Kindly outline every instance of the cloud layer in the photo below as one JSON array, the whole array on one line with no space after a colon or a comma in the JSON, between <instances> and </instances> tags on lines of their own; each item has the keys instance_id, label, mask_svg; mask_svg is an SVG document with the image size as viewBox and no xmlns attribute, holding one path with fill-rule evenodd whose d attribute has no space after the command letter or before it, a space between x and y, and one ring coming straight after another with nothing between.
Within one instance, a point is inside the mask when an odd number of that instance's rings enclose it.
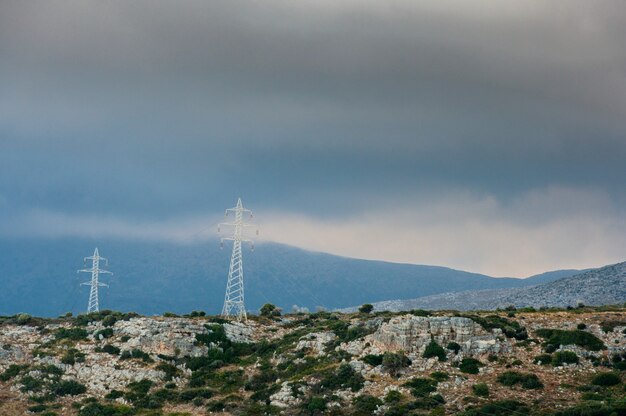
<instances>
[{"instance_id":1,"label":"cloud layer","mask_svg":"<svg viewBox=\"0 0 626 416\"><path fill-rule=\"evenodd\" d=\"M507 275L616 260L626 244L619 236L626 212L626 49L626 8L622 1L473 1L279 1L97 1L1 2L0 6L0 229L7 235L83 233L101 221L103 231L144 238L187 238L196 224L233 203L237 196L271 217L268 236L275 240L342 254L445 265ZM387 212L396 218L390 227L403 238L387 239ZM431 219L437 212L451 212L447 218Z\"/></svg>"}]
</instances>

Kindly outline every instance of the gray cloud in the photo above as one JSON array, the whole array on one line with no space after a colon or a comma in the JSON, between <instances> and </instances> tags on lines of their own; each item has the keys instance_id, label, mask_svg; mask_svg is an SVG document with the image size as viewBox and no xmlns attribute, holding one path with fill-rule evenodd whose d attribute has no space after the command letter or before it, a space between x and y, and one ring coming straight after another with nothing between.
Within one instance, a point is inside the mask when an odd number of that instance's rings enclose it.
<instances>
[{"instance_id":1,"label":"gray cloud","mask_svg":"<svg viewBox=\"0 0 626 416\"><path fill-rule=\"evenodd\" d=\"M240 194L261 210L299 213L313 219L343 219L380 210L391 202L416 208L449 192L465 192L498 202L501 214L517 224L527 220L517 201L552 187L597 196L616 221L625 216L626 138L626 8L621 1L527 1L518 3L495 1L301 1L200 1L97 1L0 2L0 194L5 196L0 209L13 214L35 210L81 216L99 215L120 219L154 221L196 217L220 210ZM568 212L569 206L553 203L549 212ZM576 201L596 213L595 205L580 197Z\"/></svg>"}]
</instances>

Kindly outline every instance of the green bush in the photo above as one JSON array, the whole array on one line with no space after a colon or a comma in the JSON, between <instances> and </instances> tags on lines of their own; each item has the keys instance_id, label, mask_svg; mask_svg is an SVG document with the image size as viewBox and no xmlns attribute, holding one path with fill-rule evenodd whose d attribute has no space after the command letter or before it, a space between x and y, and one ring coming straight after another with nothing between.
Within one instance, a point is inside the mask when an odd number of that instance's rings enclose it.
<instances>
[{"instance_id":1,"label":"green bush","mask_svg":"<svg viewBox=\"0 0 626 416\"><path fill-rule=\"evenodd\" d=\"M446 347L447 349L453 351L456 355L461 349L461 345L455 342L449 342Z\"/></svg>"},{"instance_id":2,"label":"green bush","mask_svg":"<svg viewBox=\"0 0 626 416\"><path fill-rule=\"evenodd\" d=\"M621 326L626 326L626 321L618 320L605 320L607 321L602 321L600 324L601 329L606 333L613 332L616 327Z\"/></svg>"},{"instance_id":3,"label":"green bush","mask_svg":"<svg viewBox=\"0 0 626 416\"><path fill-rule=\"evenodd\" d=\"M112 337L114 334L113 329L111 328L105 328L105 329L97 331L94 334L94 338L97 340L101 339L99 338L101 337L105 339L108 338Z\"/></svg>"},{"instance_id":4,"label":"green bush","mask_svg":"<svg viewBox=\"0 0 626 416\"><path fill-rule=\"evenodd\" d=\"M465 358L460 362L459 367L460 371L464 373L473 374L478 374L479 372L479 368L483 366L483 365L479 360L472 358Z\"/></svg>"},{"instance_id":5,"label":"green bush","mask_svg":"<svg viewBox=\"0 0 626 416\"><path fill-rule=\"evenodd\" d=\"M546 347L550 346L555 349L562 345L577 345L583 348L593 351L598 351L607 348L602 341L594 335L588 332L579 330L568 330L546 329L540 329L535 332L539 336L546 339L545 345ZM547 347L546 350L548 352Z\"/></svg>"},{"instance_id":6,"label":"green bush","mask_svg":"<svg viewBox=\"0 0 626 416\"><path fill-rule=\"evenodd\" d=\"M364 304L360 307L359 308L359 312L366 314L368 314L372 312L374 308L375 307L371 304L367 303L368 304Z\"/></svg>"},{"instance_id":7,"label":"green bush","mask_svg":"<svg viewBox=\"0 0 626 416\"><path fill-rule=\"evenodd\" d=\"M579 359L575 352L569 351L556 351L552 356L551 364L554 366L559 366L563 364L575 364L579 362Z\"/></svg>"},{"instance_id":8,"label":"green bush","mask_svg":"<svg viewBox=\"0 0 626 416\"><path fill-rule=\"evenodd\" d=\"M444 349L438 344L433 340L426 346L423 354L423 358L437 357L439 361L446 361L446 354Z\"/></svg>"},{"instance_id":9,"label":"green bush","mask_svg":"<svg viewBox=\"0 0 626 416\"><path fill-rule=\"evenodd\" d=\"M178 368L173 365L163 362L162 362L157 365L156 369L165 373L165 377L164 379L165 381L169 381L176 377L180 376L181 372Z\"/></svg>"},{"instance_id":10,"label":"green bush","mask_svg":"<svg viewBox=\"0 0 626 416\"><path fill-rule=\"evenodd\" d=\"M488 397L489 395L489 389L486 383L479 383L472 386L472 390L475 395L481 397Z\"/></svg>"},{"instance_id":11,"label":"green bush","mask_svg":"<svg viewBox=\"0 0 626 416\"><path fill-rule=\"evenodd\" d=\"M490 315L485 317L474 315L467 315L467 317L473 320L483 327L485 330L490 331L497 328L501 329L507 338L514 338L518 340L523 340L528 338L527 330L516 321L507 319L496 315Z\"/></svg>"},{"instance_id":12,"label":"green bush","mask_svg":"<svg viewBox=\"0 0 626 416\"><path fill-rule=\"evenodd\" d=\"M541 354L537 356L536 356L533 361L536 364L546 365L551 364L552 360L552 356L549 354Z\"/></svg>"},{"instance_id":13,"label":"green bush","mask_svg":"<svg viewBox=\"0 0 626 416\"><path fill-rule=\"evenodd\" d=\"M403 396L401 395L403 394L396 390L390 390L386 395L384 399L384 402L388 404L391 403L397 403L401 401Z\"/></svg>"},{"instance_id":14,"label":"green bush","mask_svg":"<svg viewBox=\"0 0 626 416\"><path fill-rule=\"evenodd\" d=\"M7 381L13 378L21 373L26 371L30 366L28 365L22 365L12 364L1 374L0 375L0 381Z\"/></svg>"},{"instance_id":15,"label":"green bush","mask_svg":"<svg viewBox=\"0 0 626 416\"><path fill-rule=\"evenodd\" d=\"M61 362L64 364L72 365L76 363L77 362L84 362L85 360L85 354L80 352L76 349L72 348L72 349L67 350L64 354L61 359Z\"/></svg>"},{"instance_id":16,"label":"green bush","mask_svg":"<svg viewBox=\"0 0 626 416\"><path fill-rule=\"evenodd\" d=\"M86 387L80 383L74 380L63 380L56 384L53 390L54 393L59 396L63 396L72 395L72 396L82 394L87 391Z\"/></svg>"},{"instance_id":17,"label":"green bush","mask_svg":"<svg viewBox=\"0 0 626 416\"><path fill-rule=\"evenodd\" d=\"M395 377L402 369L411 366L411 360L402 353L384 352L382 360L382 365L385 370L391 375Z\"/></svg>"},{"instance_id":18,"label":"green bush","mask_svg":"<svg viewBox=\"0 0 626 416\"><path fill-rule=\"evenodd\" d=\"M523 373L512 371L508 371L501 374L497 377L497 381L502 384L506 386L513 386L519 383L523 389L543 389L543 384L535 374Z\"/></svg>"},{"instance_id":19,"label":"green bush","mask_svg":"<svg viewBox=\"0 0 626 416\"><path fill-rule=\"evenodd\" d=\"M73 340L77 341L86 339L88 335L87 331L82 328L59 328L55 334L55 338L58 340L65 339Z\"/></svg>"},{"instance_id":20,"label":"green bush","mask_svg":"<svg viewBox=\"0 0 626 416\"><path fill-rule=\"evenodd\" d=\"M525 404L512 400L504 400L502 401L498 401L486 404L478 408L469 409L459 414L458 416L495 416L530 415L530 409Z\"/></svg>"},{"instance_id":21,"label":"green bush","mask_svg":"<svg viewBox=\"0 0 626 416\"><path fill-rule=\"evenodd\" d=\"M26 313L21 313L16 315L16 323L19 325L25 325L31 322L32 318L32 316Z\"/></svg>"},{"instance_id":22,"label":"green bush","mask_svg":"<svg viewBox=\"0 0 626 416\"><path fill-rule=\"evenodd\" d=\"M106 353L113 355L119 355L120 353L120 348L110 344L106 344L102 347L98 347L94 350L97 352L101 352ZM129 353L129 358L133 355Z\"/></svg>"},{"instance_id":23,"label":"green bush","mask_svg":"<svg viewBox=\"0 0 626 416\"><path fill-rule=\"evenodd\" d=\"M382 364L383 362L383 355L377 355L369 354L360 359L364 362L372 366L377 366Z\"/></svg>"},{"instance_id":24,"label":"green bush","mask_svg":"<svg viewBox=\"0 0 626 416\"><path fill-rule=\"evenodd\" d=\"M317 411L318 412L322 412L326 409L326 405L327 403L325 398L317 396L313 396L309 401L304 404L304 406L309 412L313 413Z\"/></svg>"},{"instance_id":25,"label":"green bush","mask_svg":"<svg viewBox=\"0 0 626 416\"><path fill-rule=\"evenodd\" d=\"M333 390L340 388L349 388L354 392L358 391L363 387L364 381L363 377L359 374L355 372L349 364L341 364L335 372L322 380L320 384L321 387L326 389Z\"/></svg>"},{"instance_id":26,"label":"green bush","mask_svg":"<svg viewBox=\"0 0 626 416\"><path fill-rule=\"evenodd\" d=\"M108 315L102 319L102 324L106 327L110 327L114 325L117 321L118 320L116 316L114 315Z\"/></svg>"},{"instance_id":27,"label":"green bush","mask_svg":"<svg viewBox=\"0 0 626 416\"><path fill-rule=\"evenodd\" d=\"M606 387L609 386L613 386L621 383L621 379L618 373L611 372L604 372L606 373L601 373L594 376L591 382L593 385Z\"/></svg>"},{"instance_id":28,"label":"green bush","mask_svg":"<svg viewBox=\"0 0 626 416\"><path fill-rule=\"evenodd\" d=\"M450 377L448 373L447 372L439 371L435 371L430 374L430 377L435 380L440 381L448 380Z\"/></svg>"},{"instance_id":29,"label":"green bush","mask_svg":"<svg viewBox=\"0 0 626 416\"><path fill-rule=\"evenodd\" d=\"M586 324L582 323L580 323L577 325L577 329L580 330L585 330L587 328Z\"/></svg>"},{"instance_id":30,"label":"green bush","mask_svg":"<svg viewBox=\"0 0 626 416\"><path fill-rule=\"evenodd\" d=\"M280 309L278 308L274 305L270 303L267 303L262 306L260 310L260 314L261 316L270 318L271 317L280 316L281 314Z\"/></svg>"},{"instance_id":31,"label":"green bush","mask_svg":"<svg viewBox=\"0 0 626 416\"><path fill-rule=\"evenodd\" d=\"M381 400L376 397L369 395L361 395L354 398L352 403L354 408L354 415L370 415L374 413L377 408L383 404Z\"/></svg>"},{"instance_id":32,"label":"green bush","mask_svg":"<svg viewBox=\"0 0 626 416\"><path fill-rule=\"evenodd\" d=\"M82 407L78 413L78 416L128 416L135 415L136 411L130 407L122 405L105 405L95 402L91 402Z\"/></svg>"},{"instance_id":33,"label":"green bush","mask_svg":"<svg viewBox=\"0 0 626 416\"><path fill-rule=\"evenodd\" d=\"M402 385L411 389L411 394L417 397L426 397L431 393L436 391L437 381L429 378L419 378L415 377Z\"/></svg>"}]
</instances>

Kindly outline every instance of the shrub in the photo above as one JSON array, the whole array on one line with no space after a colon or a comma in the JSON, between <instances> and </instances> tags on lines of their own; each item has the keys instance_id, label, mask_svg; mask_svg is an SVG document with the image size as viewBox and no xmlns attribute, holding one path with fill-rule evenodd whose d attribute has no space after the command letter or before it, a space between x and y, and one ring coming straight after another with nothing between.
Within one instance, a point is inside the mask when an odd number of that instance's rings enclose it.
<instances>
[{"instance_id":1,"label":"shrub","mask_svg":"<svg viewBox=\"0 0 626 416\"><path fill-rule=\"evenodd\" d=\"M626 322L625 321L615 320L609 320L605 321L602 321L600 324L601 329L606 333L613 332L616 327L621 326L626 326Z\"/></svg>"},{"instance_id":2,"label":"shrub","mask_svg":"<svg viewBox=\"0 0 626 416\"><path fill-rule=\"evenodd\" d=\"M106 344L102 347L97 347L94 351L99 352L107 353L113 355L119 355L120 353L120 348L110 344ZM128 358L132 356L131 355L130 352Z\"/></svg>"},{"instance_id":3,"label":"shrub","mask_svg":"<svg viewBox=\"0 0 626 416\"><path fill-rule=\"evenodd\" d=\"M601 373L594 376L591 382L593 385L606 387L609 386L613 386L621 383L621 379L617 373L611 372L604 372L606 373Z\"/></svg>"},{"instance_id":4,"label":"shrub","mask_svg":"<svg viewBox=\"0 0 626 416\"><path fill-rule=\"evenodd\" d=\"M99 341L100 337L104 338L104 339L112 337L114 333L112 328L106 328L102 330L100 330L94 333L94 338Z\"/></svg>"},{"instance_id":5,"label":"shrub","mask_svg":"<svg viewBox=\"0 0 626 416\"><path fill-rule=\"evenodd\" d=\"M489 389L486 383L479 383L472 386L472 390L475 395L481 397L488 397L489 395Z\"/></svg>"},{"instance_id":6,"label":"shrub","mask_svg":"<svg viewBox=\"0 0 626 416\"><path fill-rule=\"evenodd\" d=\"M27 365L22 365L12 364L1 374L0 375L0 381L7 381L18 375L28 369L30 367Z\"/></svg>"},{"instance_id":7,"label":"shrub","mask_svg":"<svg viewBox=\"0 0 626 416\"><path fill-rule=\"evenodd\" d=\"M446 347L447 349L453 351L456 355L461 350L461 346L458 343L454 342L449 342L447 346Z\"/></svg>"},{"instance_id":8,"label":"shrub","mask_svg":"<svg viewBox=\"0 0 626 416\"><path fill-rule=\"evenodd\" d=\"M473 374L478 374L479 370L479 367L482 367L483 365L479 360L472 358L465 358L460 362L459 367L460 371L464 373Z\"/></svg>"},{"instance_id":9,"label":"shrub","mask_svg":"<svg viewBox=\"0 0 626 416\"><path fill-rule=\"evenodd\" d=\"M527 330L516 321L507 319L496 315L491 315L484 317L474 315L466 316L473 320L483 327L485 330L490 331L497 328L501 329L505 336L519 340L523 340L528 338Z\"/></svg>"},{"instance_id":10,"label":"shrub","mask_svg":"<svg viewBox=\"0 0 626 416\"><path fill-rule=\"evenodd\" d=\"M383 404L381 400L376 397L369 395L361 395L353 399L353 405L357 415L361 414L366 415L370 415L374 413L377 408Z\"/></svg>"},{"instance_id":11,"label":"shrub","mask_svg":"<svg viewBox=\"0 0 626 416\"><path fill-rule=\"evenodd\" d=\"M430 377L435 380L440 381L448 380L450 377L448 373L441 371L436 371L432 373L431 372Z\"/></svg>"},{"instance_id":12,"label":"shrub","mask_svg":"<svg viewBox=\"0 0 626 416\"><path fill-rule=\"evenodd\" d=\"M322 397L317 396L313 396L308 402L309 403L305 403L305 408L312 413L317 411L319 412L323 412L326 408L326 399Z\"/></svg>"},{"instance_id":13,"label":"shrub","mask_svg":"<svg viewBox=\"0 0 626 416\"><path fill-rule=\"evenodd\" d=\"M385 352L382 358L382 365L384 369L390 373L394 378L398 374L401 369L411 366L411 360L403 354L399 353Z\"/></svg>"},{"instance_id":14,"label":"shrub","mask_svg":"<svg viewBox=\"0 0 626 416\"><path fill-rule=\"evenodd\" d=\"M552 356L549 354L541 354L537 356L536 356L533 361L535 364L546 365L550 364L552 361Z\"/></svg>"},{"instance_id":15,"label":"shrub","mask_svg":"<svg viewBox=\"0 0 626 416\"><path fill-rule=\"evenodd\" d=\"M426 346L423 354L423 358L437 357L439 361L446 361L446 354L444 349L433 340Z\"/></svg>"},{"instance_id":16,"label":"shrub","mask_svg":"<svg viewBox=\"0 0 626 416\"><path fill-rule=\"evenodd\" d=\"M80 352L73 348L65 352L60 361L64 364L72 365L76 363L77 362L84 362L85 360L85 354Z\"/></svg>"},{"instance_id":17,"label":"shrub","mask_svg":"<svg viewBox=\"0 0 626 416\"><path fill-rule=\"evenodd\" d=\"M523 403L511 400L504 400L502 401L498 401L486 404L479 408L469 409L466 411L459 414L461 416L497 416L526 415L530 414L530 409L525 405Z\"/></svg>"},{"instance_id":18,"label":"shrub","mask_svg":"<svg viewBox=\"0 0 626 416\"><path fill-rule=\"evenodd\" d=\"M339 388L349 388L354 392L358 391L363 387L364 381L363 377L359 374L355 372L349 364L341 364L335 372L335 373L328 376L321 381L320 386L330 390L335 390Z\"/></svg>"},{"instance_id":19,"label":"shrub","mask_svg":"<svg viewBox=\"0 0 626 416\"><path fill-rule=\"evenodd\" d=\"M554 366L559 366L565 363L570 364L575 364L579 362L579 359L575 352L569 351L556 351L552 356L551 364Z\"/></svg>"},{"instance_id":20,"label":"shrub","mask_svg":"<svg viewBox=\"0 0 626 416\"><path fill-rule=\"evenodd\" d=\"M546 347L550 346L558 348L561 345L577 345L583 348L593 351L598 351L607 348L602 341L594 335L588 332L579 330L568 330L546 329L540 329L535 332L539 336L547 340L545 343Z\"/></svg>"},{"instance_id":21,"label":"shrub","mask_svg":"<svg viewBox=\"0 0 626 416\"><path fill-rule=\"evenodd\" d=\"M268 318L281 315L280 309L278 308L274 305L270 303L266 303L261 307L260 311L260 315Z\"/></svg>"},{"instance_id":22,"label":"shrub","mask_svg":"<svg viewBox=\"0 0 626 416\"><path fill-rule=\"evenodd\" d=\"M105 405L95 402L91 402L86 405L79 410L78 416L128 416L132 415L136 413L133 409L127 406L121 405Z\"/></svg>"},{"instance_id":23,"label":"shrub","mask_svg":"<svg viewBox=\"0 0 626 416\"><path fill-rule=\"evenodd\" d=\"M360 359L364 362L372 366L377 366L382 364L383 362L383 355L377 355L369 354Z\"/></svg>"},{"instance_id":24,"label":"shrub","mask_svg":"<svg viewBox=\"0 0 626 416\"><path fill-rule=\"evenodd\" d=\"M21 313L17 315L16 316L16 323L19 325L25 325L32 321L32 316L26 313Z\"/></svg>"},{"instance_id":25,"label":"shrub","mask_svg":"<svg viewBox=\"0 0 626 416\"><path fill-rule=\"evenodd\" d=\"M497 381L502 384L506 386L513 386L519 384L525 389L539 389L543 388L543 385L537 376L534 374L521 373L513 371L508 371L501 374L497 377Z\"/></svg>"},{"instance_id":26,"label":"shrub","mask_svg":"<svg viewBox=\"0 0 626 416\"><path fill-rule=\"evenodd\" d=\"M411 389L411 393L416 397L425 397L431 393L436 391L437 381L429 378L413 378L403 385Z\"/></svg>"},{"instance_id":27,"label":"shrub","mask_svg":"<svg viewBox=\"0 0 626 416\"><path fill-rule=\"evenodd\" d=\"M165 381L169 381L173 379L174 377L178 377L181 373L181 371L176 367L170 364L163 362L162 362L157 365L156 369L165 373Z\"/></svg>"},{"instance_id":28,"label":"shrub","mask_svg":"<svg viewBox=\"0 0 626 416\"><path fill-rule=\"evenodd\" d=\"M367 303L368 304L364 304L360 307L359 308L359 312L366 314L368 314L372 312L374 308L375 307L371 304Z\"/></svg>"},{"instance_id":29,"label":"shrub","mask_svg":"<svg viewBox=\"0 0 626 416\"><path fill-rule=\"evenodd\" d=\"M58 340L64 339L68 339L77 341L86 339L88 335L87 330L80 328L59 328L55 334L55 338Z\"/></svg>"},{"instance_id":30,"label":"shrub","mask_svg":"<svg viewBox=\"0 0 626 416\"><path fill-rule=\"evenodd\" d=\"M577 329L580 330L585 330L587 326L583 323L579 323L577 326Z\"/></svg>"},{"instance_id":31,"label":"shrub","mask_svg":"<svg viewBox=\"0 0 626 416\"><path fill-rule=\"evenodd\" d=\"M72 395L77 395L85 393L87 390L85 386L74 380L62 380L54 387L53 391L56 395L61 396Z\"/></svg>"},{"instance_id":32,"label":"shrub","mask_svg":"<svg viewBox=\"0 0 626 416\"><path fill-rule=\"evenodd\" d=\"M384 399L384 402L388 404L391 403L397 403L401 401L402 399L402 393L396 390L390 390L386 395Z\"/></svg>"}]
</instances>

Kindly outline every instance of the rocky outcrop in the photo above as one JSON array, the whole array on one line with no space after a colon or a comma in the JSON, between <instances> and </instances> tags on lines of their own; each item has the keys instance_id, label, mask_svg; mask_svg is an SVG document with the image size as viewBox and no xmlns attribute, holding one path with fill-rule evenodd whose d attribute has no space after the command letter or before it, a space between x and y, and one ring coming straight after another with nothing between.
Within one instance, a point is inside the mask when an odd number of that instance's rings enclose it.
<instances>
[{"instance_id":1,"label":"rocky outcrop","mask_svg":"<svg viewBox=\"0 0 626 416\"><path fill-rule=\"evenodd\" d=\"M338 337L332 332L315 332L306 335L300 339L296 347L296 351L310 351L314 352L317 356L321 356L325 354L324 350L328 344L336 339Z\"/></svg>"},{"instance_id":2,"label":"rocky outcrop","mask_svg":"<svg viewBox=\"0 0 626 416\"><path fill-rule=\"evenodd\" d=\"M223 325L226 336L231 342L248 343L253 342L254 329L251 323L231 322Z\"/></svg>"},{"instance_id":3,"label":"rocky outcrop","mask_svg":"<svg viewBox=\"0 0 626 416\"><path fill-rule=\"evenodd\" d=\"M402 315L391 319L386 323L382 324L378 330L365 338L365 341L381 350L390 351L402 350L408 353L421 353L432 340L445 347L450 342L456 342L461 346L461 350L467 354L479 354L491 352L497 353L509 350L510 345L504 338L499 330L488 332L470 318L460 317L421 317L410 315Z\"/></svg>"},{"instance_id":4,"label":"rocky outcrop","mask_svg":"<svg viewBox=\"0 0 626 416\"><path fill-rule=\"evenodd\" d=\"M287 382L283 382L281 386L280 390L270 396L271 405L276 406L283 409L287 408L292 409L297 407L301 402L301 397L305 394L308 389L304 386L294 385Z\"/></svg>"},{"instance_id":5,"label":"rocky outcrop","mask_svg":"<svg viewBox=\"0 0 626 416\"><path fill-rule=\"evenodd\" d=\"M178 319L159 320L144 317L140 318L134 318L127 321L117 321L113 327L115 335L130 337L125 343L119 346L123 349L140 349L145 352L156 355L161 354L171 356L200 356L207 353L207 347L195 345L195 335L208 332L205 326L192 320L182 318Z\"/></svg>"}]
</instances>

